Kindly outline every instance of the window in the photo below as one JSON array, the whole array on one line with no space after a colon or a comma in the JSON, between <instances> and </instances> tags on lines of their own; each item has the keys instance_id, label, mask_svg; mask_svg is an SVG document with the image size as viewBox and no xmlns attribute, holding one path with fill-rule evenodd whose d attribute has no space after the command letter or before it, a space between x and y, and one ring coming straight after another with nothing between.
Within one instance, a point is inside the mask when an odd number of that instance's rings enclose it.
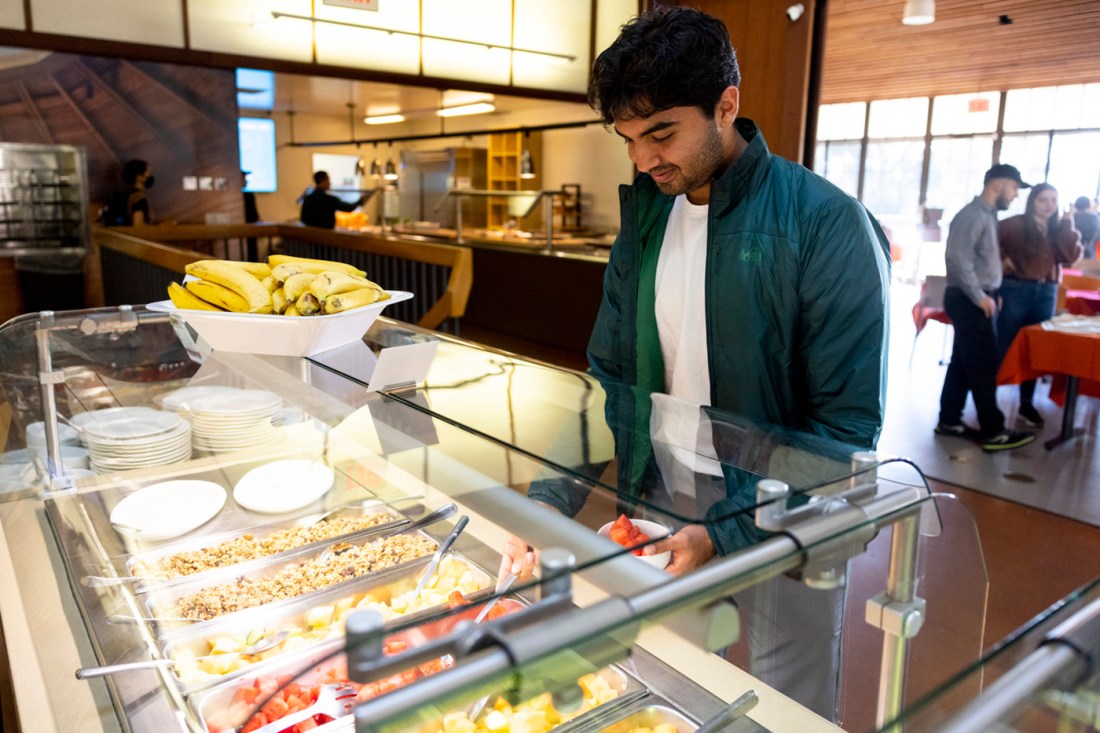
<instances>
[{"instance_id":1,"label":"window","mask_svg":"<svg viewBox=\"0 0 1100 733\"><path fill-rule=\"evenodd\" d=\"M1051 144L1048 181L1059 190L1059 202L1062 208L1080 196L1086 196L1091 199L1097 196L1100 189L1100 131L1056 133Z\"/></svg>"},{"instance_id":2,"label":"window","mask_svg":"<svg viewBox=\"0 0 1100 733\"><path fill-rule=\"evenodd\" d=\"M1090 84L1011 90L1007 92L1004 125L1005 132L1045 130L1095 128L1100 126L1100 84Z\"/></svg>"},{"instance_id":3,"label":"window","mask_svg":"<svg viewBox=\"0 0 1100 733\"><path fill-rule=\"evenodd\" d=\"M841 104L823 105L819 108L817 126L817 137L818 141L839 140L858 140L863 137L867 103L859 102Z\"/></svg>"},{"instance_id":4,"label":"window","mask_svg":"<svg viewBox=\"0 0 1100 733\"><path fill-rule=\"evenodd\" d=\"M975 94L950 95L934 97L931 130L932 135L970 134L977 133L991 133L996 131L1001 95L997 92L982 92Z\"/></svg>"},{"instance_id":5,"label":"window","mask_svg":"<svg viewBox=\"0 0 1100 733\"><path fill-rule=\"evenodd\" d=\"M936 138L931 143L928 187L926 195L926 209L942 209L941 226L945 232L946 226L959 210L979 192L984 174L992 164L993 146L993 137Z\"/></svg>"},{"instance_id":6,"label":"window","mask_svg":"<svg viewBox=\"0 0 1100 733\"><path fill-rule=\"evenodd\" d=\"M240 163L241 170L249 171L247 191L256 192L273 192L277 190L276 148L275 141L275 124L273 120L261 118L239 118L238 124Z\"/></svg>"},{"instance_id":7,"label":"window","mask_svg":"<svg viewBox=\"0 0 1100 733\"><path fill-rule=\"evenodd\" d=\"M863 200L868 209L877 217L904 216L911 217L917 215L923 159L924 143L916 141L899 141L895 142L875 142L868 145Z\"/></svg>"},{"instance_id":8,"label":"window","mask_svg":"<svg viewBox=\"0 0 1100 733\"><path fill-rule=\"evenodd\" d=\"M815 172L824 177L855 198L858 193L861 143L857 141L851 142L837 142L819 143L815 152Z\"/></svg>"},{"instance_id":9,"label":"window","mask_svg":"<svg viewBox=\"0 0 1100 733\"><path fill-rule=\"evenodd\" d=\"M926 132L929 99L924 97L916 98L871 101L869 118L868 137L875 138L890 138L923 137Z\"/></svg>"}]
</instances>

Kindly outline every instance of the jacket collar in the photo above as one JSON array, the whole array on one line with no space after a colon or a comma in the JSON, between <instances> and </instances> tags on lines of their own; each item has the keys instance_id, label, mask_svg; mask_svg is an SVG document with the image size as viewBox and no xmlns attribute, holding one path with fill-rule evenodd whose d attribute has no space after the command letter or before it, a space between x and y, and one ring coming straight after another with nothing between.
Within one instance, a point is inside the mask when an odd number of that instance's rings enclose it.
<instances>
[{"instance_id":1,"label":"jacket collar","mask_svg":"<svg viewBox=\"0 0 1100 733\"><path fill-rule=\"evenodd\" d=\"M730 168L711 184L710 205L713 212L719 215L723 214L735 205L751 191L760 185L767 172L771 155L763 136L754 122L747 118L736 118L733 129L749 142L747 147Z\"/></svg>"}]
</instances>

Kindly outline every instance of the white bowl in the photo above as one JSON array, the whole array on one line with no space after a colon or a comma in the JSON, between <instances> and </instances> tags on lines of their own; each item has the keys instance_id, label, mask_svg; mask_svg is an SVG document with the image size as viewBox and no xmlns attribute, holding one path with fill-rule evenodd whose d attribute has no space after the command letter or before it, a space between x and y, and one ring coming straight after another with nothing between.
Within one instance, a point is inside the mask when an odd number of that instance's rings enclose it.
<instances>
[{"instance_id":1,"label":"white bowl","mask_svg":"<svg viewBox=\"0 0 1100 733\"><path fill-rule=\"evenodd\" d=\"M652 540L672 535L670 528L657 522L641 519L631 519L632 523ZM658 554L633 556L659 569L664 569L671 560L671 552L667 551ZM610 539L610 532L613 522L608 522L597 531L600 536Z\"/></svg>"},{"instance_id":2,"label":"white bowl","mask_svg":"<svg viewBox=\"0 0 1100 733\"><path fill-rule=\"evenodd\" d=\"M340 313L305 317L291 317L269 314L236 313L179 309L169 300L154 302L146 306L149 311L176 313L202 337L214 350L258 354L296 356L308 356L324 352L359 340L386 306L412 298L414 294L404 291L388 291L390 299Z\"/></svg>"}]
</instances>

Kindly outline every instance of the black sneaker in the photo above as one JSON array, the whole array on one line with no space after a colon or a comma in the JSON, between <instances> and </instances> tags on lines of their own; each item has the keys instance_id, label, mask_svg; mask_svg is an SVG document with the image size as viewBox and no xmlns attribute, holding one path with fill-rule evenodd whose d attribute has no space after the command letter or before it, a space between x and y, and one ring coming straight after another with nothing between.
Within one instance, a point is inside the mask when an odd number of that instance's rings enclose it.
<instances>
[{"instance_id":1,"label":"black sneaker","mask_svg":"<svg viewBox=\"0 0 1100 733\"><path fill-rule=\"evenodd\" d=\"M980 438L980 432L962 423L954 424L948 424L940 422L933 431L938 435L958 437L974 440Z\"/></svg>"},{"instance_id":2,"label":"black sneaker","mask_svg":"<svg viewBox=\"0 0 1100 733\"><path fill-rule=\"evenodd\" d=\"M992 452L1015 449L1026 445L1034 441L1037 437L1033 433L1004 430L983 440L981 444L982 449L987 452Z\"/></svg>"},{"instance_id":3,"label":"black sneaker","mask_svg":"<svg viewBox=\"0 0 1100 733\"><path fill-rule=\"evenodd\" d=\"M1028 427L1037 429L1044 427L1044 419L1034 406L1030 404L1021 404L1018 410L1017 419L1023 422Z\"/></svg>"}]
</instances>

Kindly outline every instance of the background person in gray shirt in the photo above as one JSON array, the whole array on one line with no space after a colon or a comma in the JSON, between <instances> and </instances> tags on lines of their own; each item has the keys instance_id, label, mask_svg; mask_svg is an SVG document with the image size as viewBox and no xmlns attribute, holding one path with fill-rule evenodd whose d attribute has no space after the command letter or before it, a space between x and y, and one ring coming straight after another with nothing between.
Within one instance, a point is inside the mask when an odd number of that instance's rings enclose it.
<instances>
[{"instance_id":1,"label":"background person in gray shirt","mask_svg":"<svg viewBox=\"0 0 1100 733\"><path fill-rule=\"evenodd\" d=\"M996 212L1007 209L1021 188L1030 188L1021 179L1018 169L1008 164L996 164L985 175L983 192L960 210L951 222L945 253L947 282L943 305L954 326L953 354L944 381L937 434L979 439L983 449L989 452L1017 448L1036 440L1033 433L1006 430L1004 416L996 403L996 377L999 365L995 327L997 308L997 293L1002 281L1001 257L998 243ZM968 392L972 392L980 426L980 432L962 423L962 414Z\"/></svg>"}]
</instances>

